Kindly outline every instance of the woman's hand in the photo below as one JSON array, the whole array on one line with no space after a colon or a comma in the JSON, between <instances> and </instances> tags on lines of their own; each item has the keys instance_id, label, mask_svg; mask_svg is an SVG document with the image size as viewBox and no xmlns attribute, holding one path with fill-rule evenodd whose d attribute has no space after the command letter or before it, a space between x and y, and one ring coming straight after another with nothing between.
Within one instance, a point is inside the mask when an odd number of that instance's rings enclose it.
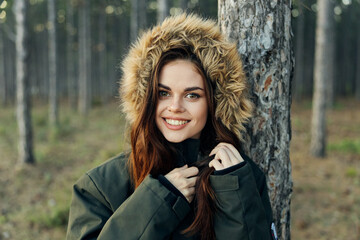
<instances>
[{"instance_id":1,"label":"woman's hand","mask_svg":"<svg viewBox=\"0 0 360 240\"><path fill-rule=\"evenodd\" d=\"M194 167L190 167L190 168L186 165L182 166L184 167L176 168L174 169L164 176L182 193L189 203L193 200L195 192L195 185L197 178L196 176L199 172L198 168Z\"/></svg>"},{"instance_id":2,"label":"woman's hand","mask_svg":"<svg viewBox=\"0 0 360 240\"><path fill-rule=\"evenodd\" d=\"M221 170L235 165L240 163L244 161L239 152L232 144L221 142L213 149L209 155L215 155L214 159L213 160L209 162L209 167L214 167L216 171L217 170Z\"/></svg>"}]
</instances>

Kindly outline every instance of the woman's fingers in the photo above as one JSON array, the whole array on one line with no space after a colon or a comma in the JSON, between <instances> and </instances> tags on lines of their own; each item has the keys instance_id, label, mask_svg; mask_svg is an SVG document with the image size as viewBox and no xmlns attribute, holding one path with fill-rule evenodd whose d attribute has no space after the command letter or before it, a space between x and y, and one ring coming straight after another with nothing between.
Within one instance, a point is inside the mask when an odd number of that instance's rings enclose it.
<instances>
[{"instance_id":1,"label":"woman's fingers","mask_svg":"<svg viewBox=\"0 0 360 240\"><path fill-rule=\"evenodd\" d=\"M188 185L186 186L191 187L195 187L196 183L196 182L198 178L197 176L194 177L186 179L188 180Z\"/></svg>"},{"instance_id":2,"label":"woman's fingers","mask_svg":"<svg viewBox=\"0 0 360 240\"><path fill-rule=\"evenodd\" d=\"M183 166L179 168L176 168L169 172L168 174L173 174L178 173L174 176L181 177L189 177L197 175L199 171L198 168L194 167L187 168L189 167L186 165Z\"/></svg>"},{"instance_id":3,"label":"woman's fingers","mask_svg":"<svg viewBox=\"0 0 360 240\"><path fill-rule=\"evenodd\" d=\"M219 143L211 152L210 155L215 155L215 156L212 164L210 161L209 165L210 167L212 166L216 169L214 170L219 170L233 166L243 161L243 159L240 154L238 150L231 144L221 142L223 143ZM217 160L217 162L215 161L214 160Z\"/></svg>"},{"instance_id":4,"label":"woman's fingers","mask_svg":"<svg viewBox=\"0 0 360 240\"><path fill-rule=\"evenodd\" d=\"M209 167L214 167L216 171L217 170L221 170L225 168L224 167L220 162L219 159L215 159L209 162Z\"/></svg>"},{"instance_id":5,"label":"woman's fingers","mask_svg":"<svg viewBox=\"0 0 360 240\"><path fill-rule=\"evenodd\" d=\"M234 156L235 158L243 160L239 152L232 144L222 142L217 145L219 146L224 146L228 148Z\"/></svg>"},{"instance_id":6,"label":"woman's fingers","mask_svg":"<svg viewBox=\"0 0 360 240\"><path fill-rule=\"evenodd\" d=\"M173 170L164 176L185 196L185 198L190 202L191 202L194 196L195 192L194 188L196 183L197 177L198 172L199 172L198 168L194 167L187 168L189 167L185 166L184 166L180 168L177 168Z\"/></svg>"},{"instance_id":7,"label":"woman's fingers","mask_svg":"<svg viewBox=\"0 0 360 240\"><path fill-rule=\"evenodd\" d=\"M183 176L188 178L189 177L196 176L199 172L198 168L193 166L194 167L187 168L182 171Z\"/></svg>"},{"instance_id":8,"label":"woman's fingers","mask_svg":"<svg viewBox=\"0 0 360 240\"><path fill-rule=\"evenodd\" d=\"M217 151L217 152L214 158L215 159L221 160L221 163L224 167L225 168L229 167L233 165L232 162L231 157L229 155L229 151L225 150L227 149L221 148Z\"/></svg>"},{"instance_id":9,"label":"woman's fingers","mask_svg":"<svg viewBox=\"0 0 360 240\"><path fill-rule=\"evenodd\" d=\"M220 143L214 148L210 154L211 155L215 153L220 149L223 148L228 149L231 154L233 154L235 158L243 160L242 159L242 158L239 152L232 144L222 142Z\"/></svg>"}]
</instances>

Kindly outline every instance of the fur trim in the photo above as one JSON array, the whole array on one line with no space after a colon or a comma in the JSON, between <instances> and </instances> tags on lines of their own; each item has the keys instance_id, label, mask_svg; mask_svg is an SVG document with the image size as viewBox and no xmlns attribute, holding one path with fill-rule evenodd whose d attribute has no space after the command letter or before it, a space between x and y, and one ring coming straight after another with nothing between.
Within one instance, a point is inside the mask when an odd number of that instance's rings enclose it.
<instances>
[{"instance_id":1,"label":"fur trim","mask_svg":"<svg viewBox=\"0 0 360 240\"><path fill-rule=\"evenodd\" d=\"M123 75L119 89L122 107L127 119L131 124L138 118L141 108L144 103L145 94L151 74L163 52L182 46L190 46L190 48L202 63L207 75L215 85L214 97L217 104L215 116L222 121L224 125L238 136L240 140L243 140L242 133L245 129L244 125L251 116L253 106L252 102L248 99L248 87L240 58L235 44L229 43L221 33L216 23L211 20L206 20L194 15L184 14L167 18L161 25L157 25L142 35L131 48L122 65Z\"/></svg>"}]
</instances>

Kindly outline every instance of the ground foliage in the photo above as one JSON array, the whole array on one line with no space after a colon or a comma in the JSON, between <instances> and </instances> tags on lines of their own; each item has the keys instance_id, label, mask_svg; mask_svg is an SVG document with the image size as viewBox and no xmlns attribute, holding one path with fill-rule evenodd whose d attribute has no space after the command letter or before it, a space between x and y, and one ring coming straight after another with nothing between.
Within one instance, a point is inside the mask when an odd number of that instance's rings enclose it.
<instances>
[{"instance_id":1,"label":"ground foliage","mask_svg":"<svg viewBox=\"0 0 360 240\"><path fill-rule=\"evenodd\" d=\"M17 129L14 109L10 107L2 108L0 114L0 239L64 239L71 195L71 186L85 171L100 164L106 159L128 147L123 133L124 129L123 119L116 103L106 106L94 108L86 119L62 105L59 128L50 130L47 125L47 106L36 104L33 113L36 165L32 166L20 166L16 164L17 148ZM311 107L311 102L294 103L292 109L292 128L291 157L293 169L294 190L292 201L292 239L360 239L360 104L349 99L337 103L334 109L328 112L328 156L324 159L317 159L309 156Z\"/></svg>"},{"instance_id":2,"label":"ground foliage","mask_svg":"<svg viewBox=\"0 0 360 240\"><path fill-rule=\"evenodd\" d=\"M292 123L293 135L290 152L293 170L294 190L292 201L292 239L341 239L356 240L360 239L360 103L349 100L337 102L333 109L327 113L327 124L328 146L326 159L313 158L308 151L310 145L311 103L299 104L293 104L292 115Z\"/></svg>"}]
</instances>

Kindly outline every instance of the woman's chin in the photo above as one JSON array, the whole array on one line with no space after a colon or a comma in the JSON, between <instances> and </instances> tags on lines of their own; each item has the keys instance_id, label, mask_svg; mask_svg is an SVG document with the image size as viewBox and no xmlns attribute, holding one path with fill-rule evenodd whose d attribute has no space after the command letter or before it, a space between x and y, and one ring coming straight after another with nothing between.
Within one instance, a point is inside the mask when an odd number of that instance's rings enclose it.
<instances>
[{"instance_id":1,"label":"woman's chin","mask_svg":"<svg viewBox=\"0 0 360 240\"><path fill-rule=\"evenodd\" d=\"M180 137L176 136L178 137L169 136L165 136L165 139L169 142L174 143L178 143L182 142L188 138L182 137Z\"/></svg>"}]
</instances>

